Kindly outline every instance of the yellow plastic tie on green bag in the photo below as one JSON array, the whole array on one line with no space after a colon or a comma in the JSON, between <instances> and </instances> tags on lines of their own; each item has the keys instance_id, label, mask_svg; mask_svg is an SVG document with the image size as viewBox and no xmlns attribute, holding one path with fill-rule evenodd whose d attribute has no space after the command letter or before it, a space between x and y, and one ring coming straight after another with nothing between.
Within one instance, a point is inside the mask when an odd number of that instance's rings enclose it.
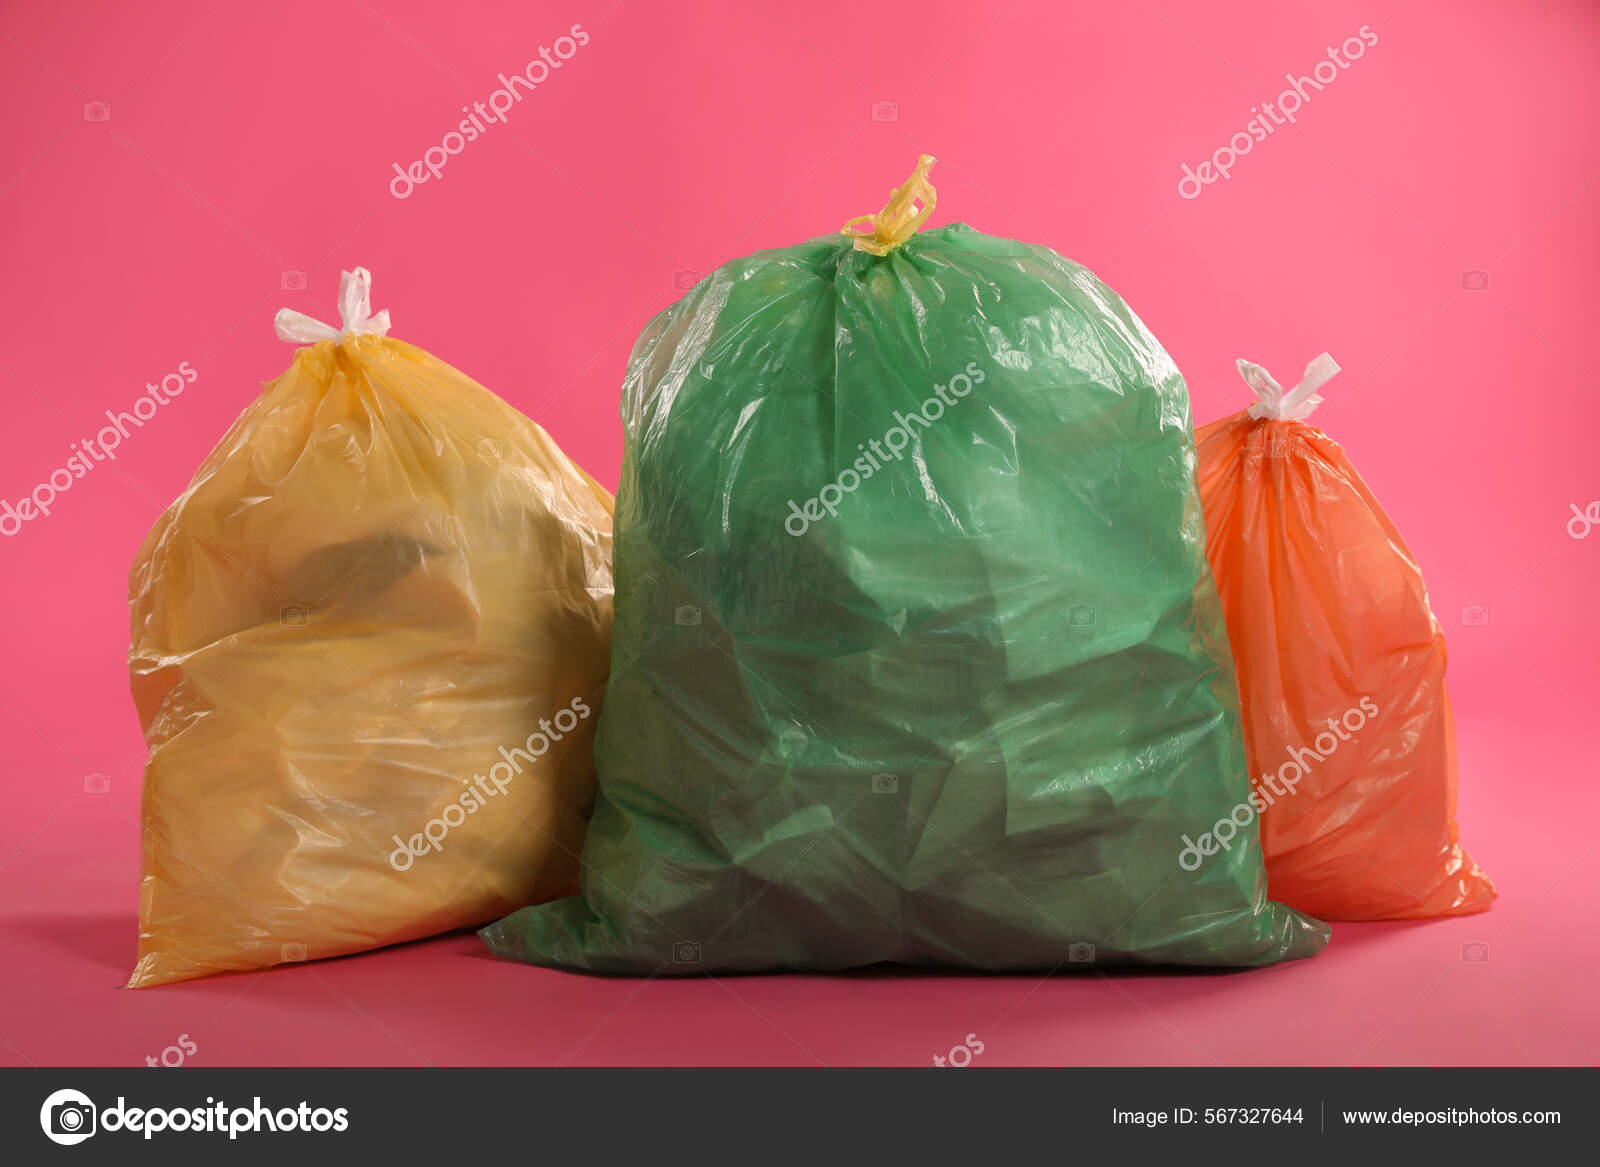
<instances>
[{"instance_id":1,"label":"yellow plastic tie on green bag","mask_svg":"<svg viewBox=\"0 0 1600 1167\"><path fill-rule=\"evenodd\" d=\"M855 249L882 256L906 242L919 230L936 206L937 194L927 175L936 160L933 155L921 155L913 173L905 183L892 191L884 207L875 215L860 216L847 222L842 229L842 234L854 240Z\"/></svg>"}]
</instances>

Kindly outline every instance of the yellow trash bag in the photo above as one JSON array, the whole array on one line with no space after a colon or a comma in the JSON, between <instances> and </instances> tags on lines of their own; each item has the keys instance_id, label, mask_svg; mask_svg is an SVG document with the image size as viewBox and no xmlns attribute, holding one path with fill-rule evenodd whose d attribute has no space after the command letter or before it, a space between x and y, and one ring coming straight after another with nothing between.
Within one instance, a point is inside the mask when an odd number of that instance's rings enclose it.
<instances>
[{"instance_id":1,"label":"yellow trash bag","mask_svg":"<svg viewBox=\"0 0 1600 1167\"><path fill-rule=\"evenodd\" d=\"M303 343L287 372L264 387L146 538L131 572L131 685L150 751L143 793L139 953L130 988L354 952L482 923L512 909L571 893L593 790L592 737L610 659L612 498L528 418L453 368L386 334L388 313L370 314L369 273L359 268L340 281L341 329L284 310L276 320L280 338Z\"/></svg>"}]
</instances>

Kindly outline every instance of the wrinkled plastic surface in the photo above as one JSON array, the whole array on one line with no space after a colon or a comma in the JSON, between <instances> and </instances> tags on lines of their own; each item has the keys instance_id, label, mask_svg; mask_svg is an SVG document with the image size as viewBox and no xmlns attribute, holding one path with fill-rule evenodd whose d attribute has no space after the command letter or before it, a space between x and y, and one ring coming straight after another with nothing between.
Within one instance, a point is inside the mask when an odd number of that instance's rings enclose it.
<instances>
[{"instance_id":1,"label":"wrinkled plastic surface","mask_svg":"<svg viewBox=\"0 0 1600 1167\"><path fill-rule=\"evenodd\" d=\"M876 258L834 236L745 258L716 271L645 329L624 385L625 461L619 493L618 600L611 683L596 745L601 790L584 853L582 895L518 912L482 933L495 952L538 963L626 973L839 968L885 962L995 969L1047 969L1133 962L1242 966L1313 954L1326 942L1326 927L1267 901L1259 845L1249 832L1195 873L1179 868L1180 835L1201 831L1249 793L1224 627L1204 557L1187 394L1172 362L1115 293L1056 253L950 225ZM942 385L956 394L961 373L969 387L903 451L796 536L784 527L813 498Z\"/></svg>"},{"instance_id":2,"label":"wrinkled plastic surface","mask_svg":"<svg viewBox=\"0 0 1600 1167\"><path fill-rule=\"evenodd\" d=\"M143 799L143 873L136 986L352 952L481 923L517 906L570 891L593 785L592 714L544 748L529 737L578 698L595 713L609 663L611 499L530 420L459 372L401 341L360 336L299 349L287 374L266 385L147 537L131 573L132 687L150 749ZM428 830L431 819L449 826L417 856L396 846ZM490 772L503 748L524 750L511 770Z\"/></svg>"},{"instance_id":3,"label":"wrinkled plastic surface","mask_svg":"<svg viewBox=\"0 0 1600 1167\"><path fill-rule=\"evenodd\" d=\"M1239 675L1247 746L1259 796L1272 798L1261 819L1271 893L1276 899L1331 920L1403 919L1484 911L1495 896L1494 886L1459 845L1455 814L1457 764L1443 634L1431 612L1422 575L1403 539L1336 442L1305 421L1251 420L1242 412L1199 429L1199 480L1208 532L1207 547L1222 598ZM1263 775L1277 779L1273 795Z\"/></svg>"}]
</instances>

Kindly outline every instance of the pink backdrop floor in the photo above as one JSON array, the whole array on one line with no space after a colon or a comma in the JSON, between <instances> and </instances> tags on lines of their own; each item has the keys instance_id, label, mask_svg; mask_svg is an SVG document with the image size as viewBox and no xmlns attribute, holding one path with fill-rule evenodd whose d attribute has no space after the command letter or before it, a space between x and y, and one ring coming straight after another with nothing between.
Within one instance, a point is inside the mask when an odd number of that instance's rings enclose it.
<instances>
[{"instance_id":1,"label":"pink backdrop floor","mask_svg":"<svg viewBox=\"0 0 1600 1167\"><path fill-rule=\"evenodd\" d=\"M982 2L877 11L836 3L387 3L338 0L37 4L0 2L0 241L11 276L0 285L0 497L15 502L66 462L72 444L185 360L199 378L41 516L0 539L5 814L0 817L0 1063L139 1065L186 1040L197 1064L927 1064L972 1033L985 1045L975 1064L1596 1063L1600 801L1594 776L1600 538L1574 538L1572 508L1599 516L1600 8L1583 0L1389 0L1384 4ZM1317 420L1346 446L1413 545L1448 633L1461 748L1463 840L1503 890L1489 915L1427 924L1342 925L1318 960L1249 974L976 977L896 973L632 981L581 977L499 963L463 934L352 958L135 993L118 990L134 954L141 742L125 683L125 573L143 533L240 409L290 358L269 327L280 305L329 318L340 267L368 266L397 334L458 365L532 415L609 486L621 461L617 390L633 335L684 283L732 255L823 233L878 205L921 150L939 155L937 217L1047 244L1087 264L1130 299L1186 372L1201 422L1248 404L1231 362L1245 355L1289 378L1324 348L1344 365ZM590 41L432 180L396 199L388 184L494 89L576 23ZM1284 88L1367 24L1378 41L1195 199L1180 196L1181 165L1199 166Z\"/></svg>"}]
</instances>

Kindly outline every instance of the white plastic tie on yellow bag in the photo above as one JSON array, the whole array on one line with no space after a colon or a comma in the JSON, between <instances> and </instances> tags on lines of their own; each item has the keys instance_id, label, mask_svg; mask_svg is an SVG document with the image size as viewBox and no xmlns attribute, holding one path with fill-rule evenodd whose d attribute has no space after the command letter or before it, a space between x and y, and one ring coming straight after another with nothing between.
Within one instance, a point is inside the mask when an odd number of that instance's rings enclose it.
<instances>
[{"instance_id":1,"label":"white plastic tie on yellow bag","mask_svg":"<svg viewBox=\"0 0 1600 1167\"><path fill-rule=\"evenodd\" d=\"M339 329L299 312L287 308L279 310L274 319L275 332L280 339L291 343L308 344L324 340L340 340L349 335L366 335L385 336L390 327L390 318L387 308L375 314L371 312L371 274L366 268L358 267L352 271L342 271L339 292L339 307L342 325Z\"/></svg>"},{"instance_id":2,"label":"white plastic tie on yellow bag","mask_svg":"<svg viewBox=\"0 0 1600 1167\"><path fill-rule=\"evenodd\" d=\"M1240 374L1260 399L1247 410L1252 419L1266 418L1274 420L1305 420L1324 399L1315 392L1341 370L1329 353L1324 352L1307 364L1302 380L1292 389L1285 392L1276 380L1262 367L1242 359L1236 361Z\"/></svg>"}]
</instances>

